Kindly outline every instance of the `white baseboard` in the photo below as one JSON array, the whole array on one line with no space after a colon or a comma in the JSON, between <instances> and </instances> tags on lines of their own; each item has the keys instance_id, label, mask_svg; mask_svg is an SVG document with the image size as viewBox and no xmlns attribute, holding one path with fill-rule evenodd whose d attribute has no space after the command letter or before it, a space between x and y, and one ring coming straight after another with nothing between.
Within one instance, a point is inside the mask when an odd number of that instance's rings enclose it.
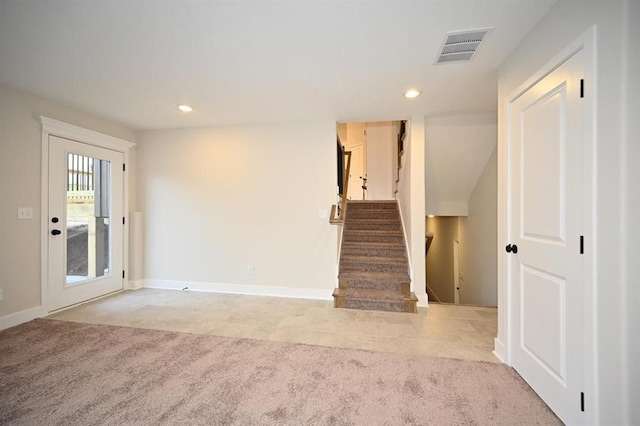
<instances>
[{"instance_id":1,"label":"white baseboard","mask_svg":"<svg viewBox=\"0 0 640 426\"><path fill-rule=\"evenodd\" d=\"M123 288L126 290L136 290L140 289L144 287L144 280L135 280L131 281L127 281Z\"/></svg>"},{"instance_id":2,"label":"white baseboard","mask_svg":"<svg viewBox=\"0 0 640 426\"><path fill-rule=\"evenodd\" d=\"M498 338L494 338L494 349L493 354L503 363L509 365L507 361L507 354L506 347Z\"/></svg>"},{"instance_id":3,"label":"white baseboard","mask_svg":"<svg viewBox=\"0 0 640 426\"><path fill-rule=\"evenodd\" d=\"M417 306L420 307L428 307L429 305L428 300L428 296L425 292L424 294L416 294L416 295L418 298Z\"/></svg>"},{"instance_id":4,"label":"white baseboard","mask_svg":"<svg viewBox=\"0 0 640 426\"><path fill-rule=\"evenodd\" d=\"M35 319L44 317L48 314L41 305L39 306L1 317L0 318L0 331Z\"/></svg>"},{"instance_id":5,"label":"white baseboard","mask_svg":"<svg viewBox=\"0 0 640 426\"><path fill-rule=\"evenodd\" d=\"M325 300L333 300L332 295L333 288L329 289L307 289L283 287L264 286L235 284L182 281L145 279L143 282L143 288L175 290L181 290L222 293L264 296L308 299Z\"/></svg>"}]
</instances>

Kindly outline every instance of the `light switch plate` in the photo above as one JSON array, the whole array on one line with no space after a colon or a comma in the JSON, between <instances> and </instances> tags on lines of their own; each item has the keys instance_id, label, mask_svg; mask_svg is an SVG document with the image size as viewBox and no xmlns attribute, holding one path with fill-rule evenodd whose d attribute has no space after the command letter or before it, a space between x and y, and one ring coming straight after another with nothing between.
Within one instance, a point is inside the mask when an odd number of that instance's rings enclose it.
<instances>
[{"instance_id":1,"label":"light switch plate","mask_svg":"<svg viewBox=\"0 0 640 426\"><path fill-rule=\"evenodd\" d=\"M33 219L33 209L29 207L19 207L17 211L17 215L18 219L22 220L26 220Z\"/></svg>"}]
</instances>

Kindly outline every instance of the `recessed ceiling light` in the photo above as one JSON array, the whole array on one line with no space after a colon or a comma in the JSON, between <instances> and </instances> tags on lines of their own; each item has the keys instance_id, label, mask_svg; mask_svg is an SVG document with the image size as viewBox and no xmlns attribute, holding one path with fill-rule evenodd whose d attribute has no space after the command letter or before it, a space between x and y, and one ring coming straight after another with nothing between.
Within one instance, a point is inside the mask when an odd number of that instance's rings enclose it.
<instances>
[{"instance_id":1,"label":"recessed ceiling light","mask_svg":"<svg viewBox=\"0 0 640 426\"><path fill-rule=\"evenodd\" d=\"M432 215L428 215L429 218L433 218L436 216Z\"/></svg>"},{"instance_id":2,"label":"recessed ceiling light","mask_svg":"<svg viewBox=\"0 0 640 426\"><path fill-rule=\"evenodd\" d=\"M185 112L189 112L193 111L193 108L187 105L179 105L178 108L181 111Z\"/></svg>"},{"instance_id":3,"label":"recessed ceiling light","mask_svg":"<svg viewBox=\"0 0 640 426\"><path fill-rule=\"evenodd\" d=\"M409 98L414 98L418 97L421 93L421 92L415 89L409 89L404 93L404 97Z\"/></svg>"}]
</instances>

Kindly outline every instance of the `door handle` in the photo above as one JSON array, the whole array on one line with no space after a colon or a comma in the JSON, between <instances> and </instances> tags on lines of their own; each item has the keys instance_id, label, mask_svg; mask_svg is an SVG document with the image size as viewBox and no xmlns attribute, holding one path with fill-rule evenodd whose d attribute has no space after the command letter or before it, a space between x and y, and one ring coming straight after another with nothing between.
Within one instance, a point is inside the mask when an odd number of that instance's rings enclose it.
<instances>
[{"instance_id":1,"label":"door handle","mask_svg":"<svg viewBox=\"0 0 640 426\"><path fill-rule=\"evenodd\" d=\"M52 235L57 235L61 234L61 231L57 229L53 229L51 232Z\"/></svg>"},{"instance_id":2,"label":"door handle","mask_svg":"<svg viewBox=\"0 0 640 426\"><path fill-rule=\"evenodd\" d=\"M517 254L518 250L518 249L517 245L513 244L508 244L505 248L506 252L508 253L512 253Z\"/></svg>"}]
</instances>

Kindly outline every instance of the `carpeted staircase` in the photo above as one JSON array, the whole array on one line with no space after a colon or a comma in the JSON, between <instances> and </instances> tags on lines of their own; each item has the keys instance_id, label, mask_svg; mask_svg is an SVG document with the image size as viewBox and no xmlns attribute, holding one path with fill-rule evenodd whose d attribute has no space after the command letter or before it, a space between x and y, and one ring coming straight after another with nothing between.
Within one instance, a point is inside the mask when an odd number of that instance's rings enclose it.
<instances>
[{"instance_id":1,"label":"carpeted staircase","mask_svg":"<svg viewBox=\"0 0 640 426\"><path fill-rule=\"evenodd\" d=\"M344 308L417 313L417 297L410 290L410 281L405 241L397 201L349 201L344 222L339 269L339 287L333 292L335 308Z\"/></svg>"}]
</instances>

